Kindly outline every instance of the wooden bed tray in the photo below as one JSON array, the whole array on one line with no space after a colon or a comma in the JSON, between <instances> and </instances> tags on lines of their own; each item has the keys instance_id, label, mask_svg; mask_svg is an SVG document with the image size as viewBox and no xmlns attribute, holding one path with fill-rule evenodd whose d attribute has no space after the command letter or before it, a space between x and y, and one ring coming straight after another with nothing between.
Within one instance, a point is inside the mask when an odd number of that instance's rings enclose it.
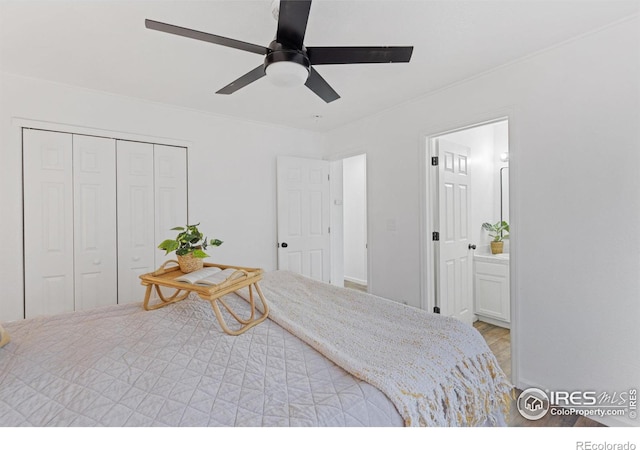
<instances>
[{"instance_id":1,"label":"wooden bed tray","mask_svg":"<svg viewBox=\"0 0 640 450\"><path fill-rule=\"evenodd\" d=\"M184 274L179 268L177 260L169 260L162 264L159 269L151 273L140 275L141 284L147 287L143 306L145 310L154 310L185 299L192 292L197 293L201 299L209 301L221 327L227 334L236 336L257 325L265 320L269 313L269 308L258 283L263 277L263 269L231 266L208 263L204 263L204 267L217 267L221 269L237 269L222 282L213 286L189 283L174 280ZM246 319L241 318L237 313L232 310L222 297L245 287L249 288L250 317ZM227 325L221 313L218 303L222 305L241 326L232 330ZM254 286L264 308L261 316L256 317L256 308L253 291ZM154 287L161 303L150 304L151 294ZM160 287L176 289L172 295L167 296L161 291ZM175 263L174 266L166 267L169 263Z\"/></svg>"}]
</instances>

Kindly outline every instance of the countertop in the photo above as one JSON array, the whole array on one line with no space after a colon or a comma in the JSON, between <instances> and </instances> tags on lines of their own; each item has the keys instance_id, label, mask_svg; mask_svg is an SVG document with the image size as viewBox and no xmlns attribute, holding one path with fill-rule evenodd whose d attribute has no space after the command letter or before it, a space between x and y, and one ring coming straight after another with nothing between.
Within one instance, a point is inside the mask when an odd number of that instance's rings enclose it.
<instances>
[{"instance_id":1,"label":"countertop","mask_svg":"<svg viewBox=\"0 0 640 450\"><path fill-rule=\"evenodd\" d=\"M504 264L509 265L509 253L494 254L488 253L474 253L474 260L477 261L495 263Z\"/></svg>"}]
</instances>

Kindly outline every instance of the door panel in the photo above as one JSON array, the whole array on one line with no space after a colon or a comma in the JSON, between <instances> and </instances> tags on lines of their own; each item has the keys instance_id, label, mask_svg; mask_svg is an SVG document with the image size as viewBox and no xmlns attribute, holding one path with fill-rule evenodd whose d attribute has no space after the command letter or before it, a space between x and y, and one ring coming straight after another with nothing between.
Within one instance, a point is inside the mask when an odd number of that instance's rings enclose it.
<instances>
[{"instance_id":1,"label":"door panel","mask_svg":"<svg viewBox=\"0 0 640 450\"><path fill-rule=\"evenodd\" d=\"M73 248L73 193L72 140L70 134L24 129L23 133L24 213L25 317L29 318L40 315L54 314L73 311L74 307Z\"/></svg>"},{"instance_id":2,"label":"door panel","mask_svg":"<svg viewBox=\"0 0 640 450\"><path fill-rule=\"evenodd\" d=\"M141 302L144 297L145 289L140 283L139 276L155 270L155 262L156 246L154 232L154 175L153 144L125 141L117 141L117 195L118 227L118 300L119 304Z\"/></svg>"},{"instance_id":3,"label":"door panel","mask_svg":"<svg viewBox=\"0 0 640 450\"><path fill-rule=\"evenodd\" d=\"M279 157L277 161L278 237L278 268L284 270L290 270L315 279L328 282L330 277L329 238L329 165L327 161L299 158Z\"/></svg>"},{"instance_id":4,"label":"door panel","mask_svg":"<svg viewBox=\"0 0 640 450\"><path fill-rule=\"evenodd\" d=\"M187 225L187 161L186 148L158 145L154 145L155 208L155 242L158 244L166 239L175 238L177 232L170 230L177 226ZM165 255L165 251L155 248L155 268L159 267L163 262L169 259L176 259L175 254Z\"/></svg>"},{"instance_id":5,"label":"door panel","mask_svg":"<svg viewBox=\"0 0 640 450\"><path fill-rule=\"evenodd\" d=\"M79 310L117 304L116 205L116 144L114 139L77 135L73 135L74 183L74 263L75 309Z\"/></svg>"},{"instance_id":6,"label":"door panel","mask_svg":"<svg viewBox=\"0 0 640 450\"><path fill-rule=\"evenodd\" d=\"M473 321L472 274L472 261L469 248L470 240L470 203L469 148L443 139L437 139L436 148L440 161L438 173L439 219L440 238L438 252L438 272L439 300L442 314L455 317L470 325Z\"/></svg>"}]
</instances>

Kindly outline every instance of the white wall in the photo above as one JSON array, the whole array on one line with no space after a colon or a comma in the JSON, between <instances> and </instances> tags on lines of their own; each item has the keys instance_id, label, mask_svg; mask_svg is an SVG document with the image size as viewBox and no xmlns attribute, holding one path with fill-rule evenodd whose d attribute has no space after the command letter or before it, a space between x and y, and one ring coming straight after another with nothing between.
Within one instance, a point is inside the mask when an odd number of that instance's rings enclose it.
<instances>
[{"instance_id":1,"label":"white wall","mask_svg":"<svg viewBox=\"0 0 640 450\"><path fill-rule=\"evenodd\" d=\"M366 209L366 155L364 154L343 159L343 215L344 225L343 229L344 251L344 279L366 285L367 281L367 261L366 246L367 232Z\"/></svg>"},{"instance_id":2,"label":"white wall","mask_svg":"<svg viewBox=\"0 0 640 450\"><path fill-rule=\"evenodd\" d=\"M112 132L129 133L148 138L153 142L156 138L180 140L189 143L189 221L202 223L201 230L224 241L222 247L211 249L212 261L223 263L261 267L267 270L276 269L276 192L275 161L277 155L321 157L324 147L324 136L315 133L236 120L98 92L22 77L0 72L0 200L0 235L6 237L3 246L5 257L0 260L0 271L2 275L3 295L0 301L0 320L5 321L22 318L22 260L21 143L16 118L93 128L108 134Z\"/></svg>"},{"instance_id":3,"label":"white wall","mask_svg":"<svg viewBox=\"0 0 640 450\"><path fill-rule=\"evenodd\" d=\"M367 149L370 220L369 249L372 261L370 277L375 280L372 293L420 306L421 153L425 152L425 136L499 117L509 115L511 159L512 286L515 326L513 339L519 358L515 370L518 386L532 385L552 389L595 389L619 392L640 385L640 149L640 24L637 17L529 58L328 133L328 148L339 149L360 146ZM395 231L387 228L388 219L395 220ZM625 418L610 423L639 423Z\"/></svg>"}]
</instances>

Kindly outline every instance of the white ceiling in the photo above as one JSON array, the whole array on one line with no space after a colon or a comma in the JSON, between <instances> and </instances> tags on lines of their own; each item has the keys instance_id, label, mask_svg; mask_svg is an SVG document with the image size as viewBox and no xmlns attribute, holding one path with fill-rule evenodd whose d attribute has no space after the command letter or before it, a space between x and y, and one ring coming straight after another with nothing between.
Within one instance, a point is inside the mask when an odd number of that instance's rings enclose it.
<instances>
[{"instance_id":1,"label":"white ceiling","mask_svg":"<svg viewBox=\"0 0 640 450\"><path fill-rule=\"evenodd\" d=\"M305 41L306 46L414 45L412 61L407 64L385 64L318 66L317 70L342 97L328 105L305 87L290 89L276 88L265 77L229 96L215 95L217 90L260 64L263 57L254 54L146 29L143 22L147 18L266 46L275 36L276 22L271 13L271 0L197 1L60 1L0 0L0 70L13 73L224 115L312 130L328 130L544 49L566 40L638 13L639 1L502 0L498 1L364 0L313 0Z\"/></svg>"}]
</instances>

